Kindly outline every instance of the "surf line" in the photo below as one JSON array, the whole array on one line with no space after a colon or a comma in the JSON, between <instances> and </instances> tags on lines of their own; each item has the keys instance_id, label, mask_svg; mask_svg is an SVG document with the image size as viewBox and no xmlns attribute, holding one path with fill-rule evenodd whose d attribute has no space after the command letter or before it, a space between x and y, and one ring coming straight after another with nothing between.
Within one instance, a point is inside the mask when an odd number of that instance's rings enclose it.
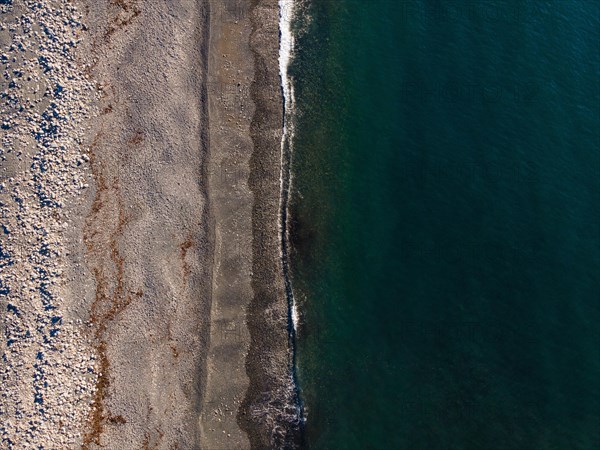
<instances>
[{"instance_id":1,"label":"surf line","mask_svg":"<svg viewBox=\"0 0 600 450\"><path fill-rule=\"evenodd\" d=\"M297 425L302 426L304 422L304 410L300 395L300 391L297 376L297 360L296 344L298 321L298 313L290 275L289 258L289 236L288 223L290 194L292 182L292 172L291 167L293 152L294 125L293 120L295 101L293 82L289 76L288 69L294 52L294 38L291 25L295 9L295 0L279 0L279 66L283 99L283 116L281 145L280 204L280 218L279 222L280 232L281 256L288 311L288 334L290 354L290 368L293 390L293 399L297 417Z\"/></svg>"}]
</instances>

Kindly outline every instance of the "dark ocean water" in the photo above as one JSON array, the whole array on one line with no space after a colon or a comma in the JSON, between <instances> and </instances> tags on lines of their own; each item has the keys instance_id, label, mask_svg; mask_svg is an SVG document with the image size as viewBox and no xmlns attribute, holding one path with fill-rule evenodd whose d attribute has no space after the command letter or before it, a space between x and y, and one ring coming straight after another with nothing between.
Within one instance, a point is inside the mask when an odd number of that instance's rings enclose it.
<instances>
[{"instance_id":1,"label":"dark ocean water","mask_svg":"<svg viewBox=\"0 0 600 450\"><path fill-rule=\"evenodd\" d=\"M299 378L307 411L306 446L312 449L567 450L600 448L600 86L600 3L589 0L490 1L304 0L303 17L297 21L297 56L291 71L295 81L297 106L292 213L292 274L302 316L298 353Z\"/></svg>"}]
</instances>

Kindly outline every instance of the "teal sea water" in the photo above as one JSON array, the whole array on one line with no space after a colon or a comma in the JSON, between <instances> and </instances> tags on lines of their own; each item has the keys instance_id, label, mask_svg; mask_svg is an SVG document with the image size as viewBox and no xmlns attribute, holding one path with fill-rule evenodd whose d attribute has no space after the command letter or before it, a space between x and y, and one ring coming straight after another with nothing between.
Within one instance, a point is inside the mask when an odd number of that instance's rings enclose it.
<instances>
[{"instance_id":1,"label":"teal sea water","mask_svg":"<svg viewBox=\"0 0 600 450\"><path fill-rule=\"evenodd\" d=\"M490 1L382 0L304 0L296 23L296 57L289 71L294 79L297 108L290 226L292 277L301 315L298 337L298 377L306 410L305 447L313 449L568 450L600 448L600 137L599 3L589 0Z\"/></svg>"}]
</instances>

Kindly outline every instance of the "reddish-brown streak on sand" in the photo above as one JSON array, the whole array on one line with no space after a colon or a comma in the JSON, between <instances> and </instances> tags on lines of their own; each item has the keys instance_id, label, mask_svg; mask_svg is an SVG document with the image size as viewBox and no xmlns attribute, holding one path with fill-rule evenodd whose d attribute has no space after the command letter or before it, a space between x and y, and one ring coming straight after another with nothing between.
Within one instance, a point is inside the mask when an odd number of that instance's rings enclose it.
<instances>
[{"instance_id":1,"label":"reddish-brown streak on sand","mask_svg":"<svg viewBox=\"0 0 600 450\"><path fill-rule=\"evenodd\" d=\"M127 421L122 415L118 415L109 418L108 421L113 424L126 424L127 422Z\"/></svg>"},{"instance_id":2,"label":"reddish-brown streak on sand","mask_svg":"<svg viewBox=\"0 0 600 450\"><path fill-rule=\"evenodd\" d=\"M138 130L133 135L129 140L128 138L127 144L134 146L136 146L144 142L145 138L144 133Z\"/></svg>"},{"instance_id":3,"label":"reddish-brown streak on sand","mask_svg":"<svg viewBox=\"0 0 600 450\"><path fill-rule=\"evenodd\" d=\"M115 16L110 24L104 37L106 41L109 41L112 35L117 31L125 28L130 24L141 14L141 9L137 6L137 1L117 0L111 0L111 4L121 8L121 11Z\"/></svg>"},{"instance_id":4,"label":"reddish-brown streak on sand","mask_svg":"<svg viewBox=\"0 0 600 450\"><path fill-rule=\"evenodd\" d=\"M158 435L158 437L157 441L153 447L150 447L150 437L148 432L145 432L144 436L144 440L142 446L142 450L158 450L160 444L164 437L164 432L161 430L157 428L156 431ZM150 407L148 413L148 417L150 414L150 412L154 409Z\"/></svg>"},{"instance_id":5,"label":"reddish-brown streak on sand","mask_svg":"<svg viewBox=\"0 0 600 450\"><path fill-rule=\"evenodd\" d=\"M100 437L103 431L103 424L105 420L115 423L125 423L105 413L104 400L110 383L108 375L110 365L107 355L106 343L103 336L108 322L114 319L116 315L128 306L132 299L129 295L124 295L123 275L124 269L124 260L118 251L118 240L127 222L119 190L118 178L114 180L113 187L109 189L101 166L96 160L93 150L97 146L102 134L102 129L95 137L90 148L90 163L97 188L96 194L91 211L86 220L84 235L88 256L93 261L96 256L98 261L112 261L114 274L107 274L102 264L96 264L93 270L96 286L96 296L91 308L90 321L93 326L97 352L99 359L99 375L88 422L88 429L83 438L83 449L87 450L92 443L100 445ZM119 29L127 26L142 12L136 3L123 0L112 0L111 3L121 8L124 16L119 12L112 20L105 35L105 41L110 40L110 36ZM109 223L98 219L108 201L110 206L111 194L117 205L119 218L116 230L110 233L104 228L100 229L94 228L94 223ZM110 255L106 255L106 250L101 242L95 243L97 237L99 241L105 234L109 234L109 243ZM138 133L127 143L134 146L143 142L144 136ZM115 99L114 85L100 88L103 99L107 97L106 87L110 88ZM113 112L113 107L110 102L102 111L104 115ZM117 279L111 296L109 292L109 280ZM93 65L85 70L90 76ZM136 296L140 297L144 294L139 291ZM97 41L92 46L96 47Z\"/></svg>"},{"instance_id":6,"label":"reddish-brown streak on sand","mask_svg":"<svg viewBox=\"0 0 600 450\"><path fill-rule=\"evenodd\" d=\"M188 279L191 271L189 265L186 260L187 253L190 248L194 245L194 240L190 237L184 242L180 246L180 258L182 262L183 272L184 285L187 284Z\"/></svg>"},{"instance_id":7,"label":"reddish-brown streak on sand","mask_svg":"<svg viewBox=\"0 0 600 450\"><path fill-rule=\"evenodd\" d=\"M132 300L130 296L125 294L123 278L124 270L124 258L119 254L118 241L128 221L125 214L119 188L119 180L115 179L110 187L106 181L102 165L97 162L93 150L98 143L101 132L95 138L90 151L92 172L96 182L97 189L90 213L86 219L84 238L88 257L93 268L93 272L96 283L96 297L91 307L90 322L93 326L93 330L99 362L99 375L88 422L88 429L83 438L83 449L87 450L92 443L99 445L105 419L114 423L121 423L118 419L110 416L105 412L104 402L110 382L108 374L110 367L104 335L107 326ZM113 202L118 210L118 221L115 229L109 231L108 227L96 228L96 223L111 223L100 219L105 209L109 215ZM101 261L112 261L112 267L108 268ZM116 284L110 293L110 280L115 280ZM102 238L108 238L109 246L103 245Z\"/></svg>"},{"instance_id":8,"label":"reddish-brown streak on sand","mask_svg":"<svg viewBox=\"0 0 600 450\"><path fill-rule=\"evenodd\" d=\"M174 358L176 360L179 356L179 350L177 349L176 342L173 341L172 334L172 328L171 321L169 321L167 327L167 340L169 341L169 345Z\"/></svg>"}]
</instances>

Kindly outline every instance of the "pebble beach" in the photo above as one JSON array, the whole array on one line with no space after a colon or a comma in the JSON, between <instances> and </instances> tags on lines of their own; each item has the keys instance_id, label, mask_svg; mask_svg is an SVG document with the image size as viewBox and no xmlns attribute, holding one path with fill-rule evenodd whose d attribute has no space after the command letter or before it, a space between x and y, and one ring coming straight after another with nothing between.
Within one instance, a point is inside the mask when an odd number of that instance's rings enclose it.
<instances>
[{"instance_id":1,"label":"pebble beach","mask_svg":"<svg viewBox=\"0 0 600 450\"><path fill-rule=\"evenodd\" d=\"M299 418L282 411L293 406L286 304L280 256L279 213L282 103L278 62L278 1L242 2L191 1L145 2L134 0L69 1L65 0L0 1L1 127L0 164L0 355L0 448L88 449L187 448L217 449L279 447L294 443Z\"/></svg>"}]
</instances>

